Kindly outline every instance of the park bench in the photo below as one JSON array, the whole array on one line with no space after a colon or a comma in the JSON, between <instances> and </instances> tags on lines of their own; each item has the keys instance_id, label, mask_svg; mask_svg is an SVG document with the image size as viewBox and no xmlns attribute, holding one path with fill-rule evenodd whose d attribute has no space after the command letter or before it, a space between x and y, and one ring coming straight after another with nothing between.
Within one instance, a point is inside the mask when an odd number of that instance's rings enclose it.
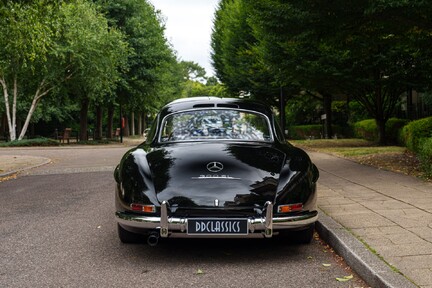
<instances>
[{"instance_id":1,"label":"park bench","mask_svg":"<svg viewBox=\"0 0 432 288\"><path fill-rule=\"evenodd\" d=\"M68 144L70 143L70 139L72 135L71 136L72 132L72 129L70 128L65 128L63 132L64 133L62 133L58 135L58 140L59 138L60 143L64 143L66 140Z\"/></svg>"},{"instance_id":2,"label":"park bench","mask_svg":"<svg viewBox=\"0 0 432 288\"><path fill-rule=\"evenodd\" d=\"M114 135L115 139L119 139L120 137L120 131L121 129L120 128L116 128L115 133L114 131Z\"/></svg>"}]
</instances>

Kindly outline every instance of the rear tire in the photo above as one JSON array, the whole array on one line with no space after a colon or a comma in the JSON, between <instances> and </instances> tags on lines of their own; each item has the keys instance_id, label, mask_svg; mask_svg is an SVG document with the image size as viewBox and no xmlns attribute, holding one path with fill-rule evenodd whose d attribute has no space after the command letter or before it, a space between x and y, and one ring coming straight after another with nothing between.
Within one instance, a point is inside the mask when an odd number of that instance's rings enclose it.
<instances>
[{"instance_id":1,"label":"rear tire","mask_svg":"<svg viewBox=\"0 0 432 288\"><path fill-rule=\"evenodd\" d=\"M301 244L310 244L313 238L315 227L315 223L313 223L307 228L303 230L295 231L294 238L295 242Z\"/></svg>"},{"instance_id":2,"label":"rear tire","mask_svg":"<svg viewBox=\"0 0 432 288\"><path fill-rule=\"evenodd\" d=\"M139 234L135 234L137 233L130 232L125 229L119 224L117 224L118 231L118 235L122 243L137 243L142 242L142 236Z\"/></svg>"},{"instance_id":3,"label":"rear tire","mask_svg":"<svg viewBox=\"0 0 432 288\"><path fill-rule=\"evenodd\" d=\"M290 229L280 230L279 234L280 236L281 241L287 241L294 244L308 244L312 241L314 233L315 223L314 223L301 230L292 230Z\"/></svg>"}]
</instances>

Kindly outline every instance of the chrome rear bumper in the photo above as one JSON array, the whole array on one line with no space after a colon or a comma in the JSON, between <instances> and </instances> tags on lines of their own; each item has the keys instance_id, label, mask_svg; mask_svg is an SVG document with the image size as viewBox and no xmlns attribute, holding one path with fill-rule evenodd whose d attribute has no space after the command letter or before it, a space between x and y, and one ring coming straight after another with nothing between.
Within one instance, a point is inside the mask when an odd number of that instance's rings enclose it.
<instances>
[{"instance_id":1,"label":"chrome rear bumper","mask_svg":"<svg viewBox=\"0 0 432 288\"><path fill-rule=\"evenodd\" d=\"M186 232L187 222L187 218L168 217L167 203L164 201L161 205L161 216L159 217L148 216L132 214L127 212L116 212L116 219L119 224L125 227L131 227L139 229L156 230L160 230L160 237L175 237L180 238L187 237L196 238L200 237L211 238L221 237L217 235L188 235ZM271 202L267 202L265 206L266 213L265 217L253 218L248 218L248 235L231 235L224 235L223 238L245 238L264 237L269 238L273 236L273 230L292 229L305 227L317 221L318 217L318 211L313 211L300 215L281 217L273 217L273 205Z\"/></svg>"}]
</instances>

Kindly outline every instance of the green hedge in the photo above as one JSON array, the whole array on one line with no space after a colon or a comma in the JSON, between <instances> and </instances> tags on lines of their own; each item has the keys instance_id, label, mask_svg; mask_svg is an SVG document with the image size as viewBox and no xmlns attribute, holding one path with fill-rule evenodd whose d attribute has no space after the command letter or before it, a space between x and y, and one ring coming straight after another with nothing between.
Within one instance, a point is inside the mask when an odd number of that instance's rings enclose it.
<instances>
[{"instance_id":1,"label":"green hedge","mask_svg":"<svg viewBox=\"0 0 432 288\"><path fill-rule=\"evenodd\" d=\"M36 138L34 139L24 139L19 141L17 140L9 142L0 143L0 147L20 147L39 146L58 146L60 145L59 141L53 140L54 139L42 138Z\"/></svg>"},{"instance_id":2,"label":"green hedge","mask_svg":"<svg viewBox=\"0 0 432 288\"><path fill-rule=\"evenodd\" d=\"M288 130L288 138L291 139L295 140L314 139L320 139L324 136L322 134L323 130L323 126L318 124L316 125L306 125L290 126ZM333 133L334 134L339 135L343 135L342 131L344 130L339 126L337 125L332 125Z\"/></svg>"},{"instance_id":3,"label":"green hedge","mask_svg":"<svg viewBox=\"0 0 432 288\"><path fill-rule=\"evenodd\" d=\"M432 136L431 138L427 138L421 141L420 140L418 155L417 153L419 160L420 160L422 169L427 177L432 177Z\"/></svg>"},{"instance_id":4,"label":"green hedge","mask_svg":"<svg viewBox=\"0 0 432 288\"><path fill-rule=\"evenodd\" d=\"M429 118L425 118L410 122L403 128L400 135L400 139L403 144L411 151L418 152L420 148L420 143L426 139L424 138L428 138L432 136L432 117L427 117Z\"/></svg>"},{"instance_id":5,"label":"green hedge","mask_svg":"<svg viewBox=\"0 0 432 288\"><path fill-rule=\"evenodd\" d=\"M378 128L374 119L367 119L354 123L353 128L355 137L365 139L371 141L378 141L379 137L378 132ZM403 119L394 118L390 118L386 123L386 137L389 143L393 143L395 144L399 142L399 134L402 129L408 122L407 120Z\"/></svg>"}]
</instances>

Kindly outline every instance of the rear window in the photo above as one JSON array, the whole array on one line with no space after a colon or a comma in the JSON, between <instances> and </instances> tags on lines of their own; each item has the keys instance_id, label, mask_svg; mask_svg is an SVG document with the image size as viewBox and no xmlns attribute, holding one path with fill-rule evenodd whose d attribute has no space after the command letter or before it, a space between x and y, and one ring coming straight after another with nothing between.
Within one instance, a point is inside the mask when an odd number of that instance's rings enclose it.
<instances>
[{"instance_id":1,"label":"rear window","mask_svg":"<svg viewBox=\"0 0 432 288\"><path fill-rule=\"evenodd\" d=\"M248 141L261 141L270 142L273 140L270 131L269 122L267 117L261 114L249 111L230 109L201 109L181 112L169 115L162 120L161 131L159 141L164 142L193 141L211 140L215 139L224 140L229 140L234 139Z\"/></svg>"}]
</instances>

